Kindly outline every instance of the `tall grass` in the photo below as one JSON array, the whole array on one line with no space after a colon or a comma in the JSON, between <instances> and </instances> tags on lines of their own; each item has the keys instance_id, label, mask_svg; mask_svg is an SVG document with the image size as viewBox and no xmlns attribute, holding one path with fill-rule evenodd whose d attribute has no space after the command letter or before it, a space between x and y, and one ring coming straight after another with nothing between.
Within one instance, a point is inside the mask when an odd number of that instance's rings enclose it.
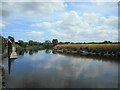
<instances>
[{"instance_id":1,"label":"tall grass","mask_svg":"<svg viewBox=\"0 0 120 90\"><path fill-rule=\"evenodd\" d=\"M56 49L64 48L73 49L77 49L77 50L81 49L85 49L85 48L89 50L102 51L107 51L105 50L110 51L116 51L114 52L119 51L120 51L120 44L61 44L63 45L58 45L53 48Z\"/></svg>"}]
</instances>

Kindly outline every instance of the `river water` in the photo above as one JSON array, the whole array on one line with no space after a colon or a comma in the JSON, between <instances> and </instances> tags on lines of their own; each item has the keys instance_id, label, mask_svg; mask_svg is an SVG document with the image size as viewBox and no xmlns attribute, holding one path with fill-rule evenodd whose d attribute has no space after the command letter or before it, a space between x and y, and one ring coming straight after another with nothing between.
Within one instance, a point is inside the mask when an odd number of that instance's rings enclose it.
<instances>
[{"instance_id":1,"label":"river water","mask_svg":"<svg viewBox=\"0 0 120 90\"><path fill-rule=\"evenodd\" d=\"M18 56L18 59L10 60L7 59L9 58L5 58L3 61L4 71L5 71L6 85L7 88L117 88L118 86L118 64L120 63L114 60L111 60L111 58L103 58L99 56L99 58L95 57L79 56L73 55L53 54L52 51L48 51L42 50L43 51L33 52L29 52L23 53L23 54Z\"/></svg>"}]
</instances>

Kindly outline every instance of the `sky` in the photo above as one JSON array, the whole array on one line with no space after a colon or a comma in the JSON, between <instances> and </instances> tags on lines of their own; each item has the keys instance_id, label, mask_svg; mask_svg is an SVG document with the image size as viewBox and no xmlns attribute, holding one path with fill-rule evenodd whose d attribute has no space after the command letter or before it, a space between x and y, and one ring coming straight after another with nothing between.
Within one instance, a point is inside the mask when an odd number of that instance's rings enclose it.
<instances>
[{"instance_id":1,"label":"sky","mask_svg":"<svg viewBox=\"0 0 120 90\"><path fill-rule=\"evenodd\" d=\"M118 41L118 2L111 2L113 1L105 2L100 2L100 0L87 0L87 2L78 2L59 1L51 2L53 1L39 2L34 1L26 2L23 1L19 2L15 2L15 0L8 0L9 1L5 0L5 1L0 3L0 14L1 12L0 21L0 31L3 37L13 36L16 40L16 41L21 40L27 41L32 40L36 41L43 42L46 40L58 39L59 41L63 41L63 42L67 41L74 42L99 42L107 40L110 41Z\"/></svg>"}]
</instances>

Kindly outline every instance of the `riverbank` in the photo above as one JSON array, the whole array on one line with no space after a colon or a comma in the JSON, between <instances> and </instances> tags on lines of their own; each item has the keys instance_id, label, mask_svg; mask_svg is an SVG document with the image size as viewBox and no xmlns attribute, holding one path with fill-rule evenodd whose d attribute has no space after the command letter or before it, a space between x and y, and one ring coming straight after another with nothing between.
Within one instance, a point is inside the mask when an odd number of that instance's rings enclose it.
<instances>
[{"instance_id":1,"label":"riverbank","mask_svg":"<svg viewBox=\"0 0 120 90\"><path fill-rule=\"evenodd\" d=\"M119 49L120 44L60 44L62 45L58 44L60 45L56 45L53 50L60 53L69 53L73 54L88 55L92 55L107 56L115 56L116 57L120 55L120 47Z\"/></svg>"},{"instance_id":2,"label":"riverbank","mask_svg":"<svg viewBox=\"0 0 120 90\"><path fill-rule=\"evenodd\" d=\"M35 45L31 46L23 47L17 44L15 44L15 46L17 50L18 51L31 50L42 50L45 49L41 46L37 46Z\"/></svg>"},{"instance_id":3,"label":"riverbank","mask_svg":"<svg viewBox=\"0 0 120 90\"><path fill-rule=\"evenodd\" d=\"M0 64L0 90L2 89L2 66Z\"/></svg>"},{"instance_id":4,"label":"riverbank","mask_svg":"<svg viewBox=\"0 0 120 90\"><path fill-rule=\"evenodd\" d=\"M3 90L1 89L5 88L5 75L2 63L3 58L7 57L7 50L4 50L6 51L2 54L0 54L0 90Z\"/></svg>"},{"instance_id":5,"label":"riverbank","mask_svg":"<svg viewBox=\"0 0 120 90\"><path fill-rule=\"evenodd\" d=\"M2 61L4 57L5 59L8 55L8 51L7 48L3 50L5 51L1 53L0 56L0 90L4 88L5 90L5 75L4 68L2 64Z\"/></svg>"}]
</instances>

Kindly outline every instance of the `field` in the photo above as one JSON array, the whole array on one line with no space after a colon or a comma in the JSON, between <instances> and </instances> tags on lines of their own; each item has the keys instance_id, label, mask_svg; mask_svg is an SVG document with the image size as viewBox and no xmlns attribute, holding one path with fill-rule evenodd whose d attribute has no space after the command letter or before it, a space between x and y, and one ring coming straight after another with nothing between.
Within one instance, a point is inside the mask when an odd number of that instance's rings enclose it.
<instances>
[{"instance_id":1,"label":"field","mask_svg":"<svg viewBox=\"0 0 120 90\"><path fill-rule=\"evenodd\" d=\"M77 49L77 50L81 49L85 49L97 51L112 51L117 52L115 51L120 51L120 44L60 44L56 46L55 45L54 49L66 48L71 49Z\"/></svg>"}]
</instances>

